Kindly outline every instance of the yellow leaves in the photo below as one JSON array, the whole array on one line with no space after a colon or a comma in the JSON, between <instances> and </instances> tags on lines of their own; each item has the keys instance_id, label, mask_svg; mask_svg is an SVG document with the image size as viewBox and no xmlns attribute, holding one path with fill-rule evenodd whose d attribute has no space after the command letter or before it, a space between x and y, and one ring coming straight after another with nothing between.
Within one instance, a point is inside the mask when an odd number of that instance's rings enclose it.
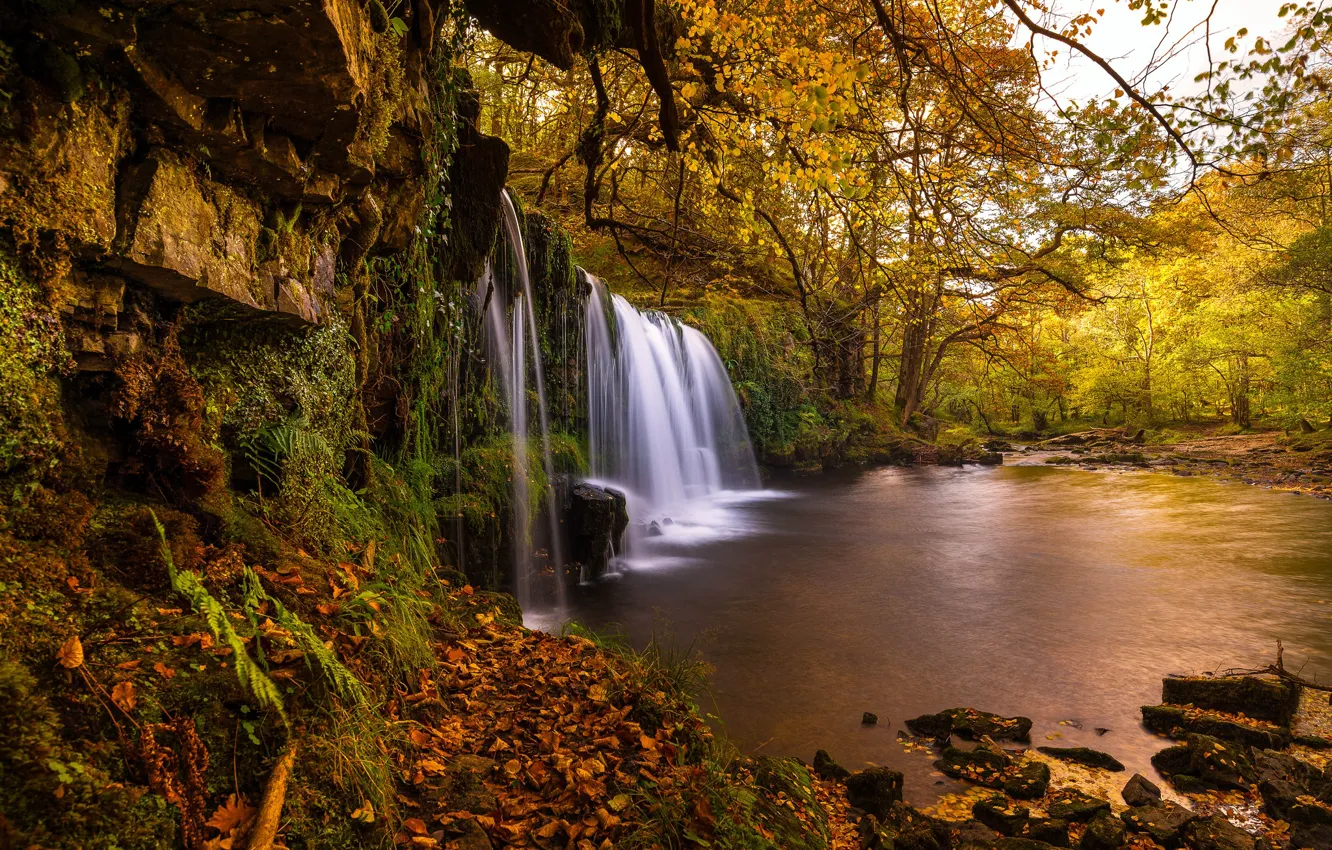
<instances>
[{"instance_id":1,"label":"yellow leaves","mask_svg":"<svg viewBox=\"0 0 1332 850\"><path fill-rule=\"evenodd\" d=\"M372 804L369 800L363 800L362 805L350 814L350 819L355 822L365 825L373 824L376 816L374 808Z\"/></svg>"},{"instance_id":2,"label":"yellow leaves","mask_svg":"<svg viewBox=\"0 0 1332 850\"><path fill-rule=\"evenodd\" d=\"M68 669L76 669L84 663L84 651L80 638L76 635L63 642L57 652L57 660L60 665Z\"/></svg>"}]
</instances>

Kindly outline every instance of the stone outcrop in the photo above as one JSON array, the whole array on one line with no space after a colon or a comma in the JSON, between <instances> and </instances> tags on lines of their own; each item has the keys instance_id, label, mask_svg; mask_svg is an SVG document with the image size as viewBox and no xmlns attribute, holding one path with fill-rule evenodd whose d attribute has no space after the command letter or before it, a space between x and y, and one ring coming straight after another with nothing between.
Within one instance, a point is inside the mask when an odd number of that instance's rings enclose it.
<instances>
[{"instance_id":1,"label":"stone outcrop","mask_svg":"<svg viewBox=\"0 0 1332 850\"><path fill-rule=\"evenodd\" d=\"M627 501L623 493L612 488L581 482L572 487L569 497L568 521L572 560L585 568L588 579L599 577L606 572L610 560L617 552L623 535L628 525Z\"/></svg>"}]
</instances>

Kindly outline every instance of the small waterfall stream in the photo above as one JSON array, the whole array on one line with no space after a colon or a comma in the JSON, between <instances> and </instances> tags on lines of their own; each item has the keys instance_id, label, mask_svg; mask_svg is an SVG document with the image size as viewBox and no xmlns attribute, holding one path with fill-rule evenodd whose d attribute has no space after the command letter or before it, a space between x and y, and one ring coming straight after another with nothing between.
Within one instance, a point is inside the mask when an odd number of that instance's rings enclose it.
<instances>
[{"instance_id":1,"label":"small waterfall stream","mask_svg":"<svg viewBox=\"0 0 1332 850\"><path fill-rule=\"evenodd\" d=\"M583 307L590 480L624 491L631 520L625 541L620 541L617 562L623 563L651 537L687 539L701 529L725 525L725 511L716 511L718 500L735 491L753 491L760 482L745 423L727 372L714 348L702 333L658 311L640 312L621 296L614 295L596 278L587 274L587 296ZM542 619L567 611L565 544L553 465L541 335L519 213L507 192L501 194L502 245L478 282L473 301L482 314L486 357L506 409L511 453L512 507L508 534L513 590L524 611L543 610ZM534 540L547 544L544 560ZM536 504L545 518L533 516Z\"/></svg>"},{"instance_id":2,"label":"small waterfall stream","mask_svg":"<svg viewBox=\"0 0 1332 850\"><path fill-rule=\"evenodd\" d=\"M531 436L528 381L529 369L535 380L537 421L545 483L540 503L548 522L547 559L554 573L553 603L558 611L566 607L563 553L550 440L548 411L539 334L521 225L516 209L507 192L501 192L501 208L505 253L504 274L496 274L493 265L488 264L477 288L476 298L485 311L486 345L493 373L498 376L507 403L512 454L513 515L510 541L515 595L525 611L537 604L534 575L537 566L534 548L529 440Z\"/></svg>"},{"instance_id":3,"label":"small waterfall stream","mask_svg":"<svg viewBox=\"0 0 1332 850\"><path fill-rule=\"evenodd\" d=\"M726 369L704 334L657 311L638 312L625 298L610 293L600 281L588 274L590 289L586 306L586 344L589 417L589 457L591 478L626 491L630 515L630 548L636 538L666 534L670 526L694 523L710 497L726 491L757 489L759 476L747 429Z\"/></svg>"}]
</instances>

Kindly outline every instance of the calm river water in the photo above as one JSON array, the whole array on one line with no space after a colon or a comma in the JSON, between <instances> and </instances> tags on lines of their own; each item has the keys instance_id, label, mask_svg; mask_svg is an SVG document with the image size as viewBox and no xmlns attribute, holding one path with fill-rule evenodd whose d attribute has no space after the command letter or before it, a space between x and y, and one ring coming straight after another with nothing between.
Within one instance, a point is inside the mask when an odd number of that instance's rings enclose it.
<instances>
[{"instance_id":1,"label":"calm river water","mask_svg":"<svg viewBox=\"0 0 1332 850\"><path fill-rule=\"evenodd\" d=\"M1140 727L1138 706L1160 702L1160 679L1168 673L1255 666L1273 661L1277 638L1284 640L1286 662L1321 680L1332 678L1332 503L1203 479L1026 467L889 469L774 482L774 491L724 502L692 523L684 517L640 550L625 576L577 592L571 615L596 628L618 623L638 646L668 623L682 645L695 641L715 668L712 699L730 737L746 751L809 758L821 746L850 769L882 763L907 772L907 799L921 803L952 787L931 771L929 754L908 752L894 739L905 718L960 705L1034 718L1033 744L1084 744L1112 752L1132 769L1152 776L1148 759L1163 743ZM860 726L863 711L878 713L877 727Z\"/></svg>"}]
</instances>

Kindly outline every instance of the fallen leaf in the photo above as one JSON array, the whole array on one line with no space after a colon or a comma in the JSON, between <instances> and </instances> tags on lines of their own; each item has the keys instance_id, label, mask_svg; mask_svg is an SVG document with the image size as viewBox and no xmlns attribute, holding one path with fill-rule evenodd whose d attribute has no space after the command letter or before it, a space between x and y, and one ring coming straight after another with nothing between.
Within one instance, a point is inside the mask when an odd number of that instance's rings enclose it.
<instances>
[{"instance_id":1,"label":"fallen leaf","mask_svg":"<svg viewBox=\"0 0 1332 850\"><path fill-rule=\"evenodd\" d=\"M117 669L124 670L136 670L142 663L142 659L137 659L129 661L123 662L116 665ZM150 651L153 647L148 647Z\"/></svg>"},{"instance_id":2,"label":"fallen leaf","mask_svg":"<svg viewBox=\"0 0 1332 850\"><path fill-rule=\"evenodd\" d=\"M175 677L177 671L167 666L162 662L157 662L153 668L163 679L169 680Z\"/></svg>"},{"instance_id":3,"label":"fallen leaf","mask_svg":"<svg viewBox=\"0 0 1332 850\"><path fill-rule=\"evenodd\" d=\"M80 638L76 635L71 637L60 646L57 653L57 659L60 664L68 669L76 669L84 663L84 651Z\"/></svg>"},{"instance_id":4,"label":"fallen leaf","mask_svg":"<svg viewBox=\"0 0 1332 850\"><path fill-rule=\"evenodd\" d=\"M362 806L353 811L350 816L353 821L364 824L372 824L375 819L375 814L372 803L367 800L363 800Z\"/></svg>"},{"instance_id":5,"label":"fallen leaf","mask_svg":"<svg viewBox=\"0 0 1332 850\"><path fill-rule=\"evenodd\" d=\"M403 827L413 834L418 836L425 835L427 831L427 826L424 821L418 818L407 818L402 823Z\"/></svg>"},{"instance_id":6,"label":"fallen leaf","mask_svg":"<svg viewBox=\"0 0 1332 850\"><path fill-rule=\"evenodd\" d=\"M254 817L256 813L256 809L248 804L243 797L239 798L234 794L229 796L226 802L216 810L210 818L206 821L205 825L213 828L223 835L228 835Z\"/></svg>"},{"instance_id":7,"label":"fallen leaf","mask_svg":"<svg viewBox=\"0 0 1332 850\"><path fill-rule=\"evenodd\" d=\"M137 699L133 682L128 680L119 683L113 687L111 696L114 703L127 713L133 710L137 703Z\"/></svg>"}]
</instances>

